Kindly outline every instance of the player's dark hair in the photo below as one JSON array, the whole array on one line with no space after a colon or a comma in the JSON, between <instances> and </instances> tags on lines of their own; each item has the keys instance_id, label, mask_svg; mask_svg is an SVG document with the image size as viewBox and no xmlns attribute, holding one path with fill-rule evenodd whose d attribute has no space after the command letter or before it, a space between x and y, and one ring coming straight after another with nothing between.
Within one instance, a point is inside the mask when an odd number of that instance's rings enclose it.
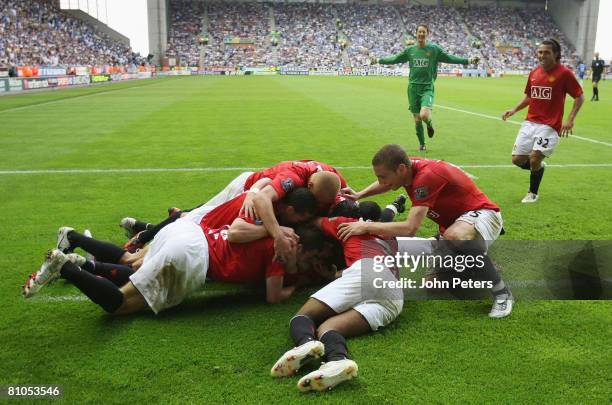
<instances>
[{"instance_id":1,"label":"player's dark hair","mask_svg":"<svg viewBox=\"0 0 612 405\"><path fill-rule=\"evenodd\" d=\"M420 27L424 27L427 31L428 35L430 31L428 25L426 24L420 23L422 24L417 24L415 32L417 32Z\"/></svg>"},{"instance_id":2,"label":"player's dark hair","mask_svg":"<svg viewBox=\"0 0 612 405\"><path fill-rule=\"evenodd\" d=\"M342 201L335 206L332 210L330 217L339 217L356 218L360 218L360 209L359 204L352 200L348 199Z\"/></svg>"},{"instance_id":3,"label":"player's dark hair","mask_svg":"<svg viewBox=\"0 0 612 405\"><path fill-rule=\"evenodd\" d=\"M381 216L382 211L380 206L376 202L370 201L366 201L359 204L360 217L366 220L375 221L379 221Z\"/></svg>"},{"instance_id":4,"label":"player's dark hair","mask_svg":"<svg viewBox=\"0 0 612 405\"><path fill-rule=\"evenodd\" d=\"M300 214L315 214L317 210L317 201L313 193L305 187L300 187L302 188L297 188L287 193L283 201L294 209L295 213Z\"/></svg>"},{"instance_id":5,"label":"player's dark hair","mask_svg":"<svg viewBox=\"0 0 612 405\"><path fill-rule=\"evenodd\" d=\"M303 224L298 226L294 227L295 232L299 237L299 242L302 246L303 251L310 251L314 250L318 251L323 250L325 239L323 232L315 226L311 224Z\"/></svg>"},{"instance_id":6,"label":"player's dark hair","mask_svg":"<svg viewBox=\"0 0 612 405\"><path fill-rule=\"evenodd\" d=\"M396 170L400 164L404 164L410 168L410 161L404 149L400 145L394 144L387 144L380 149L374 156L372 160L372 166L378 166L382 164L387 168L391 170Z\"/></svg>"},{"instance_id":7,"label":"player's dark hair","mask_svg":"<svg viewBox=\"0 0 612 405\"><path fill-rule=\"evenodd\" d=\"M558 41L552 38L544 40L541 44L543 45L547 45L552 47L554 53L557 55L556 58L557 63L560 62L561 58L561 47Z\"/></svg>"}]
</instances>

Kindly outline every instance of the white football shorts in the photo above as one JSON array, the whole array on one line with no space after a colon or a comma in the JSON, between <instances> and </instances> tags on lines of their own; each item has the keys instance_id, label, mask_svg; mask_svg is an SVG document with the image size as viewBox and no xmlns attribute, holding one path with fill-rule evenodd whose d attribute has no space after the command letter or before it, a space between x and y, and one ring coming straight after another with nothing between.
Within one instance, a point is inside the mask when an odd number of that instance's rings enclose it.
<instances>
[{"instance_id":1,"label":"white football shorts","mask_svg":"<svg viewBox=\"0 0 612 405\"><path fill-rule=\"evenodd\" d=\"M559 136L556 130L549 126L544 124L539 124L528 121L524 121L521 126L513 147L512 155L529 155L532 150L536 150L541 151L544 156L550 157L552 154L559 141Z\"/></svg>"},{"instance_id":2,"label":"white football shorts","mask_svg":"<svg viewBox=\"0 0 612 405\"><path fill-rule=\"evenodd\" d=\"M144 258L142 267L129 278L145 299L150 308L156 313L179 304L190 294L202 289L205 283L209 262L208 244L202 229L192 222L180 219L175 222L163 228L155 237L149 246L149 250Z\"/></svg>"},{"instance_id":3,"label":"white football shorts","mask_svg":"<svg viewBox=\"0 0 612 405\"><path fill-rule=\"evenodd\" d=\"M493 242L499 238L503 225L503 220L500 212L487 209L480 209L466 212L455 220L458 221L466 222L473 225L486 244L487 248L489 248Z\"/></svg>"},{"instance_id":4,"label":"white football shorts","mask_svg":"<svg viewBox=\"0 0 612 405\"><path fill-rule=\"evenodd\" d=\"M403 307L403 290L399 288L376 288L374 282L375 277L388 281L395 281L396 277L389 269L385 268L380 272L375 273L373 259L366 258L357 261L342 272L342 276L321 289L311 296L327 305L339 314L353 309L360 313L366 320L374 331L391 323L400 313Z\"/></svg>"}]
</instances>

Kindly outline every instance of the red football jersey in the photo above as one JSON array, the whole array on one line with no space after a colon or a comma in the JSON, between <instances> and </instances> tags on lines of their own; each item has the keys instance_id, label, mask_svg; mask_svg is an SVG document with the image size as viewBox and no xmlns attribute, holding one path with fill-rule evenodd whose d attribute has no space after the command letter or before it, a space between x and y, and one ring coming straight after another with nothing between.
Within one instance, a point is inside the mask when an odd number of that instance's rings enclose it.
<instances>
[{"instance_id":1,"label":"red football jersey","mask_svg":"<svg viewBox=\"0 0 612 405\"><path fill-rule=\"evenodd\" d=\"M341 183L341 188L346 187L346 181L336 169L326 164L320 162L309 160L300 160L298 161L285 161L269 168L255 173L248 178L245 184L245 190L248 190L258 180L265 177L272 179L271 186L275 189L279 196L279 198L283 198L288 192L296 188L303 187L307 187L308 181L312 174L321 171L329 171L337 174Z\"/></svg>"},{"instance_id":2,"label":"red football jersey","mask_svg":"<svg viewBox=\"0 0 612 405\"><path fill-rule=\"evenodd\" d=\"M457 218L466 212L481 209L488 209L496 211L500 211L499 207L489 199L461 169L441 160L417 159L411 159L413 175L412 183L409 187L405 187L413 206L427 206L429 210L427 216L439 225L441 232L454 223Z\"/></svg>"},{"instance_id":3,"label":"red football jersey","mask_svg":"<svg viewBox=\"0 0 612 405\"><path fill-rule=\"evenodd\" d=\"M203 228L219 228L225 225L231 225L234 220L239 217L239 213L247 194L243 193L238 196L222 204L215 208L203 217L199 225Z\"/></svg>"},{"instance_id":4,"label":"red football jersey","mask_svg":"<svg viewBox=\"0 0 612 405\"><path fill-rule=\"evenodd\" d=\"M228 225L215 229L204 228L204 232L208 242L209 250L209 265L207 276L215 280L236 283L253 283L263 281L267 278L275 276L283 276L285 273L283 265L273 259L275 254L274 247L274 242L272 238L266 238L248 243L228 243L227 238Z\"/></svg>"},{"instance_id":5,"label":"red football jersey","mask_svg":"<svg viewBox=\"0 0 612 405\"><path fill-rule=\"evenodd\" d=\"M384 248L379 242L377 237L369 234L352 236L345 242L341 241L338 236L338 226L342 223L355 222L359 220L352 218L340 217L330 218L324 217L321 221L321 228L324 234L329 237L340 241L343 245L343 249L347 267L349 267L355 262L364 258L372 258L376 256L384 256L386 253Z\"/></svg>"},{"instance_id":6,"label":"red football jersey","mask_svg":"<svg viewBox=\"0 0 612 405\"><path fill-rule=\"evenodd\" d=\"M564 111L564 107L566 94L570 94L574 98L581 96L583 92L582 88L576 79L572 71L561 64L557 64L554 68L548 71L539 66L530 72L525 90L525 94L530 97L528 112L526 120L535 123L548 125L560 133Z\"/></svg>"}]
</instances>

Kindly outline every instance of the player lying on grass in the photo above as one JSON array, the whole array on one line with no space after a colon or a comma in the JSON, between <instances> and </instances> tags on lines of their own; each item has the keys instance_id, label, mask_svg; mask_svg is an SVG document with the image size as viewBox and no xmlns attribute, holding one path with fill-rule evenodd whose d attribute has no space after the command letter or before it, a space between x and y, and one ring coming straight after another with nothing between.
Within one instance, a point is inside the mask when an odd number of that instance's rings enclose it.
<instances>
[{"instance_id":1,"label":"player lying on grass","mask_svg":"<svg viewBox=\"0 0 612 405\"><path fill-rule=\"evenodd\" d=\"M152 242L140 268L137 272L127 267L121 269L123 280L130 280L120 288L113 282L81 269L77 264L85 266L85 262L76 255L66 255L61 249L68 250L77 246L88 246L94 254L106 255L113 254L111 245L88 238L73 231L64 232L67 237L58 241L58 248L50 251L40 270L32 275L23 287L23 292L26 297L32 296L47 284L60 277L70 281L93 301L109 312L119 314L135 312L148 306L156 313L179 303L189 294L202 288L207 275L214 280L245 283L266 280L268 302L277 302L286 299L296 286L283 288L284 270L295 271L296 256L306 263L322 246L322 235L304 228L293 241L289 258L285 266L274 259L273 240L266 238L244 244L231 242L232 236L227 225L215 229L207 225L209 219L213 222L224 215L223 211L232 209L231 204L225 204L214 209L199 222L191 217L182 218L162 230ZM304 207L303 213L296 212L295 205L286 207L284 214L286 220L296 223L311 218L316 208L316 199L307 189L302 188L289 193L288 200L297 198ZM114 254L118 255L120 248L115 246Z\"/></svg>"},{"instance_id":2,"label":"player lying on grass","mask_svg":"<svg viewBox=\"0 0 612 405\"><path fill-rule=\"evenodd\" d=\"M147 249L146 248L134 253L112 243L97 240L80 234L69 227L59 228L56 248L62 250L65 254L77 248L81 248L91 254L100 262L113 264L115 269L117 264L129 266L136 270L141 264ZM313 194L305 188L299 188L287 194L284 199L277 202L274 206L275 213L278 217L281 224L286 225L296 224L311 218L316 210L316 200ZM185 218L197 224L211 228L220 228L225 225L231 225L240 215L240 211L247 194L243 193L216 208L208 206L202 207L187 214ZM291 240L297 240L295 234L291 228L284 226L280 228ZM99 266L100 271L106 273L106 269Z\"/></svg>"},{"instance_id":3,"label":"player lying on grass","mask_svg":"<svg viewBox=\"0 0 612 405\"><path fill-rule=\"evenodd\" d=\"M299 161L286 161L258 172L245 172L232 181L226 188L210 200L196 208L195 211L206 210L230 200L244 191L249 191L240 210L247 216L255 220L254 197L261 191L267 193L270 188L275 190L279 197L274 200L272 192L269 197L274 201L282 198L284 194L295 188L306 187L314 194L322 210L328 210L335 201L337 193L331 197L335 188L334 180L336 176L340 181L340 187L346 187L346 182L340 173L334 168L321 162L303 160ZM156 225L151 225L128 217L121 220L121 226L125 228L130 237L139 234L126 244L126 249L133 251L149 242L163 227L181 217L184 213L179 210L170 211L170 217ZM329 172L337 175L330 177Z\"/></svg>"},{"instance_id":4,"label":"player lying on grass","mask_svg":"<svg viewBox=\"0 0 612 405\"><path fill-rule=\"evenodd\" d=\"M439 230L443 239L452 242L439 245L449 252L439 252L440 255L477 255L485 253L489 246L501 235L503 223L499 207L488 198L464 172L455 166L443 161L415 158L411 159L399 145L385 145L375 155L372 160L373 169L378 180L360 192L356 192L349 188L343 190L345 196L356 200L369 196L404 187L412 203L406 221L389 223L365 222L346 223L339 226L339 236L344 240L355 235L373 234L388 237L404 236L411 237L416 234L424 219L428 217L439 225ZM514 298L490 258L484 254L485 267L480 270L483 280L489 280L493 286L492 291L494 302L489 316L497 319L511 314Z\"/></svg>"},{"instance_id":5,"label":"player lying on grass","mask_svg":"<svg viewBox=\"0 0 612 405\"><path fill-rule=\"evenodd\" d=\"M342 242L338 236L338 226L345 223L355 223L355 219L340 217L335 218L320 218L315 222L325 235L341 242L347 267L341 276L311 296L289 323L290 335L296 347L283 355L271 369L271 376L276 377L292 376L305 364L316 358L323 358L327 361L317 370L306 375L299 380L298 387L301 391L325 391L357 375L358 367L354 360L349 359L346 338L361 335L388 325L399 315L403 306L403 292L401 288L376 288L375 277L388 282L397 280L398 276L397 270L385 267L380 272L373 269L373 257L391 255L397 249L412 255L428 254L432 252L432 242L418 238L408 241L393 242L385 241L374 235L369 234L350 236Z\"/></svg>"},{"instance_id":6,"label":"player lying on grass","mask_svg":"<svg viewBox=\"0 0 612 405\"><path fill-rule=\"evenodd\" d=\"M418 24L416 31L417 43L406 48L399 54L378 59L372 56L371 64L395 64L408 62L410 68L408 94L409 110L414 116L417 137L420 145L419 151L425 151L426 147L423 129L423 121L426 125L428 136L433 137L435 132L432 124L431 113L433 108L434 92L434 83L437 77L437 68L439 63L472 64L477 64L479 60L478 56L467 59L448 54L436 44L426 43L429 32L428 26L424 24Z\"/></svg>"}]
</instances>

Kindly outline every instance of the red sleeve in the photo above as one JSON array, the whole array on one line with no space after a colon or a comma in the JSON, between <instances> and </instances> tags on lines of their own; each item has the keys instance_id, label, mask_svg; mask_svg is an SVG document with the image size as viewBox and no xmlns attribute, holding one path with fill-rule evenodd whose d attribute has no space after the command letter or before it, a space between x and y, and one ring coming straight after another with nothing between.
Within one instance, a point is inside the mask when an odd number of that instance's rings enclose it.
<instances>
[{"instance_id":1,"label":"red sleeve","mask_svg":"<svg viewBox=\"0 0 612 405\"><path fill-rule=\"evenodd\" d=\"M347 187L347 183L345 179L343 177L339 172L336 172L340 180L341 186L341 188L345 188Z\"/></svg>"},{"instance_id":2,"label":"red sleeve","mask_svg":"<svg viewBox=\"0 0 612 405\"><path fill-rule=\"evenodd\" d=\"M282 198L289 192L296 188L303 187L306 185L306 181L303 179L296 173L292 171L283 171L275 176L270 185L274 188L278 195L280 200Z\"/></svg>"},{"instance_id":3,"label":"red sleeve","mask_svg":"<svg viewBox=\"0 0 612 405\"><path fill-rule=\"evenodd\" d=\"M267 267L265 276L268 278L278 276L284 276L285 272L283 265L280 262L276 261L272 261L268 267Z\"/></svg>"},{"instance_id":4,"label":"red sleeve","mask_svg":"<svg viewBox=\"0 0 612 405\"><path fill-rule=\"evenodd\" d=\"M566 81L565 86L566 92L572 96L573 98L577 98L583 94L583 90L572 72L568 70L566 74Z\"/></svg>"},{"instance_id":5,"label":"red sleeve","mask_svg":"<svg viewBox=\"0 0 612 405\"><path fill-rule=\"evenodd\" d=\"M433 208L440 193L449 181L435 173L429 171L424 173L420 176L416 176L413 182L414 195L413 206L426 206L430 208Z\"/></svg>"},{"instance_id":6,"label":"red sleeve","mask_svg":"<svg viewBox=\"0 0 612 405\"><path fill-rule=\"evenodd\" d=\"M329 218L324 216L321 220L321 229L325 236L338 240L340 240L337 234L338 232L338 225L342 223L356 222L357 220L353 218L339 217Z\"/></svg>"},{"instance_id":7,"label":"red sleeve","mask_svg":"<svg viewBox=\"0 0 612 405\"><path fill-rule=\"evenodd\" d=\"M528 96L532 95L531 94L531 79L533 72L534 71L531 71L528 77L528 78L524 93Z\"/></svg>"}]
</instances>

